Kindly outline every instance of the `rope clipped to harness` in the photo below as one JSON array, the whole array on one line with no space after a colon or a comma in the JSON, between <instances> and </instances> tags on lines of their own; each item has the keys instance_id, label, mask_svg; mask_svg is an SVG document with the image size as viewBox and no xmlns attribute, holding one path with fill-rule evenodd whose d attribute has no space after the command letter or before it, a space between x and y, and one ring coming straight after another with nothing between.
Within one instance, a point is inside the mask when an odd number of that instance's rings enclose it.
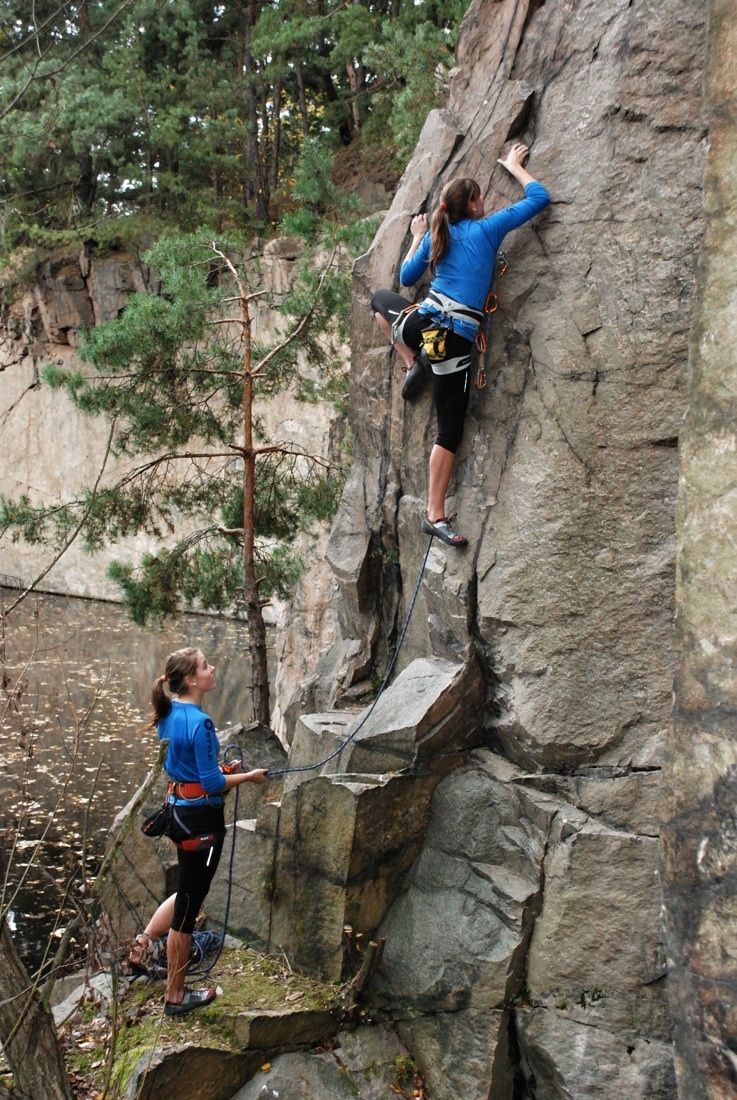
<instances>
[{"instance_id":1,"label":"rope clipped to harness","mask_svg":"<svg viewBox=\"0 0 737 1100\"><path fill-rule=\"evenodd\" d=\"M287 774L311 771L320 768L337 756L352 742L371 716L388 684L395 665L405 639L424 573L433 539L431 535L428 542L421 568L401 634L383 681L369 709L353 732L333 751L321 760L309 765L271 770L269 772L270 777Z\"/></svg>"}]
</instances>

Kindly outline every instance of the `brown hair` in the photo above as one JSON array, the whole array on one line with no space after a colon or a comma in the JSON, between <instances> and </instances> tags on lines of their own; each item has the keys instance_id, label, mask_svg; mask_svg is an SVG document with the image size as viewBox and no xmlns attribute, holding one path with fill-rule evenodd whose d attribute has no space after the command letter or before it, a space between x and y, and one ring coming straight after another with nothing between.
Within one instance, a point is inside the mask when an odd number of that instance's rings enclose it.
<instances>
[{"instance_id":1,"label":"brown hair","mask_svg":"<svg viewBox=\"0 0 737 1100\"><path fill-rule=\"evenodd\" d=\"M480 197L480 187L476 181L468 178L458 178L447 184L441 195L441 201L431 217L431 243L430 266L433 275L438 264L445 256L450 245L449 226L469 217L468 204Z\"/></svg>"},{"instance_id":2,"label":"brown hair","mask_svg":"<svg viewBox=\"0 0 737 1100\"><path fill-rule=\"evenodd\" d=\"M197 669L198 656L200 652L197 647L187 647L174 652L169 655L166 661L164 676L159 677L154 681L151 692L152 714L147 729L152 729L167 716L171 709L171 699L164 688L166 682L172 695L182 695L186 694L185 682L187 677L193 675Z\"/></svg>"}]
</instances>

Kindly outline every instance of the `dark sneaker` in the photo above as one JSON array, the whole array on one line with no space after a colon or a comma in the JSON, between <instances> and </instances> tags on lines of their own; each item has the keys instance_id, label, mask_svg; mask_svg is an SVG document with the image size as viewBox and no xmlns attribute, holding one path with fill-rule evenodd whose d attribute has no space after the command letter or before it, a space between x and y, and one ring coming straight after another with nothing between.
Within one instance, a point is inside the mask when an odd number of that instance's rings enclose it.
<instances>
[{"instance_id":1,"label":"dark sneaker","mask_svg":"<svg viewBox=\"0 0 737 1100\"><path fill-rule=\"evenodd\" d=\"M421 527L423 532L430 535L438 538L446 544L457 547L462 547L467 545L468 540L454 531L451 526L451 519L447 517L441 517L433 523L425 516L422 521Z\"/></svg>"},{"instance_id":2,"label":"dark sneaker","mask_svg":"<svg viewBox=\"0 0 737 1100\"><path fill-rule=\"evenodd\" d=\"M194 990L189 990L185 992L183 999L179 1004L166 1000L164 1013L168 1016L176 1016L184 1014L194 1009L208 1004L216 997L216 991L213 987L208 989Z\"/></svg>"},{"instance_id":3,"label":"dark sneaker","mask_svg":"<svg viewBox=\"0 0 737 1100\"><path fill-rule=\"evenodd\" d=\"M401 389L401 395L403 399L411 401L420 394L425 385L427 374L428 363L426 353L422 348L415 358L413 365L408 371Z\"/></svg>"}]
</instances>

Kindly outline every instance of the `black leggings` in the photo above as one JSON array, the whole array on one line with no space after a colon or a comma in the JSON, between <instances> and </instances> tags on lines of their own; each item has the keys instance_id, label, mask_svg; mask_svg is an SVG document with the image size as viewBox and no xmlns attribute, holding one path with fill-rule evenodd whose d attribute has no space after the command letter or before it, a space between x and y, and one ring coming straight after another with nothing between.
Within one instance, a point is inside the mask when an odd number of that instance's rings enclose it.
<instances>
[{"instance_id":1,"label":"black leggings","mask_svg":"<svg viewBox=\"0 0 737 1100\"><path fill-rule=\"evenodd\" d=\"M455 454L461 442L469 398L470 368L466 367L444 375L433 372L434 400L438 423L438 428L435 444ZM397 333L397 339L416 352L421 347L423 330L435 326L429 317L414 310L407 314ZM374 313L380 313L392 326L410 303L399 295L389 290L379 290L373 296L371 306ZM473 344L451 330L446 337L446 355L448 359L471 355Z\"/></svg>"},{"instance_id":2,"label":"black leggings","mask_svg":"<svg viewBox=\"0 0 737 1100\"><path fill-rule=\"evenodd\" d=\"M224 814L223 807L178 807L177 812L184 823L196 836L213 836L200 850L190 851L178 847L178 876L176 897L171 929L188 935L193 932L198 914L208 892L219 863L225 837Z\"/></svg>"}]
</instances>

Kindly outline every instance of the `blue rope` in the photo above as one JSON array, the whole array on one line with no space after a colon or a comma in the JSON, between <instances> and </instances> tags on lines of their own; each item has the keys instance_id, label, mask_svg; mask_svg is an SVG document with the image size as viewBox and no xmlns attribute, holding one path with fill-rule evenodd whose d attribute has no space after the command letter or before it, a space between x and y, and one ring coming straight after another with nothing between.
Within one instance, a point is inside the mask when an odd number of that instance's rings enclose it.
<instances>
[{"instance_id":1,"label":"blue rope","mask_svg":"<svg viewBox=\"0 0 737 1100\"><path fill-rule=\"evenodd\" d=\"M353 740L373 712L388 683L405 639L411 618L416 602L434 536L430 536L428 542L420 572L399 640L381 686L370 708L355 730L339 747L323 759L310 765L268 771L269 777L290 773L311 771L324 765L341 753L346 746ZM213 960L204 965L204 957L208 951L205 945L196 942L195 936L210 935L213 947L217 933L201 933L193 935L193 942L202 957L198 960L191 960L187 970L187 981L194 980L200 981L210 973L217 963L223 947L231 900L235 846L238 797L238 787L236 785L233 816L232 837L225 909L223 917L223 932L218 938L217 951ZM228 753L232 750L242 758L242 751L232 744L226 749L225 756L226 762Z\"/></svg>"},{"instance_id":2,"label":"blue rope","mask_svg":"<svg viewBox=\"0 0 737 1100\"><path fill-rule=\"evenodd\" d=\"M340 754L343 750L356 736L372 714L387 685L402 647L418 595L433 539L430 535L420 572L401 634L383 681L371 706L357 727L340 746L323 759L313 764L296 767L269 770L268 777L310 771L321 767Z\"/></svg>"}]
</instances>

